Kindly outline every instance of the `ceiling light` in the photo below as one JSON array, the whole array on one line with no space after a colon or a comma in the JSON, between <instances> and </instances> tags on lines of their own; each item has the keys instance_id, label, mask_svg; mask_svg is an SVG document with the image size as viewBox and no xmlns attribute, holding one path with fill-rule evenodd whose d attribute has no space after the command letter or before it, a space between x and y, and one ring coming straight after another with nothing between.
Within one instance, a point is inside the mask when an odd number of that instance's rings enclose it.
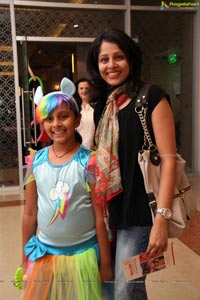
<instances>
[{"instance_id":1,"label":"ceiling light","mask_svg":"<svg viewBox=\"0 0 200 300\"><path fill-rule=\"evenodd\" d=\"M59 83L55 83L54 86L54 90L58 91L60 88L60 84Z\"/></svg>"},{"instance_id":2,"label":"ceiling light","mask_svg":"<svg viewBox=\"0 0 200 300\"><path fill-rule=\"evenodd\" d=\"M71 56L71 60L72 70L73 75L75 71L74 55L74 53L72 53Z\"/></svg>"}]
</instances>

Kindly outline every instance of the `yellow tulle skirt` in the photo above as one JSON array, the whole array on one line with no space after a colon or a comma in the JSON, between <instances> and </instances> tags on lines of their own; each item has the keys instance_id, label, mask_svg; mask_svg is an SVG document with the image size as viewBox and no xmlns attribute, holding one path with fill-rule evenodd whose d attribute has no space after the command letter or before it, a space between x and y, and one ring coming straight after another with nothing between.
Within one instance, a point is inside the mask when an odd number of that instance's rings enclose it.
<instances>
[{"instance_id":1,"label":"yellow tulle skirt","mask_svg":"<svg viewBox=\"0 0 200 300\"><path fill-rule=\"evenodd\" d=\"M72 256L58 255L46 255L39 259L30 263L27 274L27 279L24 284L21 300L102 300L101 284L96 253L95 249L91 248L83 252Z\"/></svg>"}]
</instances>

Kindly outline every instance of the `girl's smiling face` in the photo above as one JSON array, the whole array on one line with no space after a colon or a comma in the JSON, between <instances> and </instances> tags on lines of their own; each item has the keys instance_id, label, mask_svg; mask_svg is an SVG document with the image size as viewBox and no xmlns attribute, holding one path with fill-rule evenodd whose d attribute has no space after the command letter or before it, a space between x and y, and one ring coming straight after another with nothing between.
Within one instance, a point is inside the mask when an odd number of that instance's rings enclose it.
<instances>
[{"instance_id":1,"label":"girl's smiling face","mask_svg":"<svg viewBox=\"0 0 200 300\"><path fill-rule=\"evenodd\" d=\"M77 126L78 128L80 121L80 117L75 115L73 111L69 109L68 105L63 101L60 106L53 110L52 113L43 121L44 128L50 138L51 139L55 142L60 143L64 143L69 141L73 141L75 138L75 130Z\"/></svg>"},{"instance_id":2,"label":"girl's smiling face","mask_svg":"<svg viewBox=\"0 0 200 300\"><path fill-rule=\"evenodd\" d=\"M129 76L130 70L129 64L127 59L123 51L119 48L117 44L105 41L103 41L100 48L98 59L98 66L100 74L102 78L108 85L113 86L117 86L123 83L127 78Z\"/></svg>"}]
</instances>

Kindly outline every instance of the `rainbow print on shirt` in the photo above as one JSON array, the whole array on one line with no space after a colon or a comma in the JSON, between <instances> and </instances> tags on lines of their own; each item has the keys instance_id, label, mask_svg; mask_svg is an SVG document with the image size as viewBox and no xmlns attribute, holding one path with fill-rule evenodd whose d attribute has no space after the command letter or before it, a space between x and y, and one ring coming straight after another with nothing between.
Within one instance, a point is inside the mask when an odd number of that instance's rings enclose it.
<instances>
[{"instance_id":1,"label":"rainbow print on shirt","mask_svg":"<svg viewBox=\"0 0 200 300\"><path fill-rule=\"evenodd\" d=\"M62 181L58 181L55 188L52 188L50 191L49 196L52 201L56 201L56 206L54 212L54 213L50 222L49 225L52 225L56 220L59 216L63 219L65 218L67 211L69 199L69 187L67 183L63 183Z\"/></svg>"}]
</instances>

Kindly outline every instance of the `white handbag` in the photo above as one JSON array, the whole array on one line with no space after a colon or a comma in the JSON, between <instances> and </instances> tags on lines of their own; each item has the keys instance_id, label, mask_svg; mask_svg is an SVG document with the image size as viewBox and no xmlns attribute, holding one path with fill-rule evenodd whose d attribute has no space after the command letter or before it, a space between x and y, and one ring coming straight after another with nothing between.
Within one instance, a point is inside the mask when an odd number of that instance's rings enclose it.
<instances>
[{"instance_id":1,"label":"white handbag","mask_svg":"<svg viewBox=\"0 0 200 300\"><path fill-rule=\"evenodd\" d=\"M159 185L160 177L160 171L161 161L156 145L153 144L149 131L147 127L147 118L146 120L148 105L147 97L150 84L146 85L139 94L136 103L135 110L139 117L143 128L144 134L144 144L142 148L138 154L138 162L142 172L146 191L149 201L149 205L151 210L152 216L152 220L154 223L154 213L157 205L156 200L158 196ZM181 236L186 228L189 226L189 221L194 215L197 211L193 193L187 176L185 170L185 166L186 162L177 152L176 157L176 180L175 187L174 198L172 206L172 217L168 223L168 228L169 238L172 238Z\"/></svg>"}]
</instances>

